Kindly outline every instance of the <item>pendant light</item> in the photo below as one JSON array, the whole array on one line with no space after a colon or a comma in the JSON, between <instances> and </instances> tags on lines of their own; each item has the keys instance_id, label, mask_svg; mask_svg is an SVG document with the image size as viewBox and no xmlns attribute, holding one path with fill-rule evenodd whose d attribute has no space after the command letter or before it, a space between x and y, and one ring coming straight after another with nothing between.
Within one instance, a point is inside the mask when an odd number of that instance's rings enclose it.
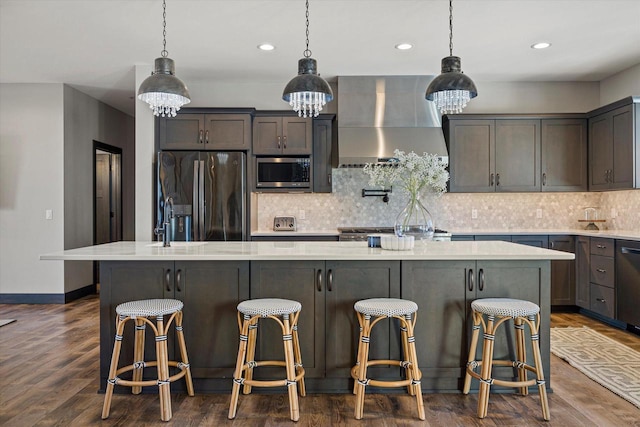
<instances>
[{"instance_id":1,"label":"pendant light","mask_svg":"<svg viewBox=\"0 0 640 427\"><path fill-rule=\"evenodd\" d=\"M441 62L441 74L434 79L427 88L426 95L427 100L434 101L441 114L445 114L460 113L467 104L470 99L477 96L477 90L473 81L462 72L461 67L461 61L459 57L453 55L453 34L452 1L449 0L449 44L450 56L443 58Z\"/></svg>"},{"instance_id":2,"label":"pendant light","mask_svg":"<svg viewBox=\"0 0 640 427\"><path fill-rule=\"evenodd\" d=\"M317 117L325 105L333 99L333 93L329 84L317 73L317 63L315 59L311 58L311 52L309 49L309 1L306 1L306 48L303 53L304 57L298 61L298 75L291 80L284 89L282 99L287 102L300 117Z\"/></svg>"},{"instance_id":3,"label":"pendant light","mask_svg":"<svg viewBox=\"0 0 640 427\"><path fill-rule=\"evenodd\" d=\"M155 116L170 117L175 117L178 110L184 105L190 103L190 95L187 87L180 79L175 76L175 68L174 61L168 57L168 53L166 49L166 2L163 0L163 49L161 52L161 57L155 59L155 70L151 75L142 82L138 91L138 98L143 101L148 103Z\"/></svg>"}]
</instances>

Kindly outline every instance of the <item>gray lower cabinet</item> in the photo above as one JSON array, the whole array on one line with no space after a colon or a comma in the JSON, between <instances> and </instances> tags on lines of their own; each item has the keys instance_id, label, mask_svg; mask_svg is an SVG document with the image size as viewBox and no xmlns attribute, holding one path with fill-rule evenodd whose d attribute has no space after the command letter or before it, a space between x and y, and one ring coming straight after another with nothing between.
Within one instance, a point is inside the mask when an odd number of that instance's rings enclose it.
<instances>
[{"instance_id":1,"label":"gray lower cabinet","mask_svg":"<svg viewBox=\"0 0 640 427\"><path fill-rule=\"evenodd\" d=\"M101 281L100 303L101 319L115 319L115 308L120 303L133 300L157 298L177 298L185 303L183 323L185 338L193 376L197 389L206 391L228 390L234 369L238 345L238 331L236 319L236 305L249 297L249 261L212 262L179 261L114 261L100 263ZM115 321L101 322L101 380L100 387L105 388L115 333ZM131 364L133 353L133 326L127 325L120 358L120 365ZM145 352L150 360L155 354L154 340L147 338ZM169 356L174 358L175 351L170 347ZM176 342L171 333L169 346ZM184 386L179 382L171 385L179 388ZM225 381L207 381L221 379Z\"/></svg>"},{"instance_id":2,"label":"gray lower cabinet","mask_svg":"<svg viewBox=\"0 0 640 427\"><path fill-rule=\"evenodd\" d=\"M464 367L466 363L471 333L471 302L478 298L504 297L528 300L541 306L541 330L549 330L549 289L542 285L549 280L549 263L534 261L451 261L447 262L425 261L402 261L402 297L417 302L419 309L415 331L419 362L423 375L422 386L424 390L452 390L459 389L464 378ZM501 329L496 337L494 353L494 358L514 358L509 343L513 343L515 334L510 320ZM545 372L549 373L549 337L543 333L540 341ZM501 377L513 377L512 369L494 368ZM482 358L479 350L476 359ZM532 362L530 351L528 361Z\"/></svg>"},{"instance_id":3,"label":"gray lower cabinet","mask_svg":"<svg viewBox=\"0 0 640 427\"><path fill-rule=\"evenodd\" d=\"M551 306L558 305L566 306L575 304L576 282L575 277L576 269L574 260L557 260L551 262ZM575 253L575 237L567 235L560 236L553 235L549 237L549 249L573 253Z\"/></svg>"},{"instance_id":4,"label":"gray lower cabinet","mask_svg":"<svg viewBox=\"0 0 640 427\"><path fill-rule=\"evenodd\" d=\"M613 239L592 237L590 245L590 261L589 265L590 279L590 285L589 310L611 319L615 318L616 311L615 300L615 243Z\"/></svg>"},{"instance_id":5,"label":"gray lower cabinet","mask_svg":"<svg viewBox=\"0 0 640 427\"><path fill-rule=\"evenodd\" d=\"M576 241L575 255L576 257L576 266L575 270L576 274L576 287L575 304L581 308L590 309L590 238L585 236L577 236Z\"/></svg>"}]
</instances>

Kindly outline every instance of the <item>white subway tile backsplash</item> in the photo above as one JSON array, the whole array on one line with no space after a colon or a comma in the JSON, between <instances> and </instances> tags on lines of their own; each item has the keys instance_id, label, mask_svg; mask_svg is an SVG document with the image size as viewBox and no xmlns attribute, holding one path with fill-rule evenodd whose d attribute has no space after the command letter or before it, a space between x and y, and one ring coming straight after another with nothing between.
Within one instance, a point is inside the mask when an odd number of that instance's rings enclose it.
<instances>
[{"instance_id":1,"label":"white subway tile backsplash","mask_svg":"<svg viewBox=\"0 0 640 427\"><path fill-rule=\"evenodd\" d=\"M599 226L603 229L630 230L640 230L640 189L613 192L551 193L446 193L439 197L433 195L424 197L423 204L429 209L437 228L454 231L469 231L485 229L502 229L506 230L531 228L546 229L579 229L585 226L577 221L584 218L584 207L599 206L599 217L607 221ZM409 199L399 191L391 193L389 203L384 203L381 197L362 197L362 188L370 189L367 176L359 169L334 169L333 174L333 194L298 194L264 193L258 194L258 230L271 230L273 223L273 217L277 215L297 215L300 210L305 210L305 219L298 218L297 224L300 231L331 230L338 227L359 226L392 226L396 217ZM617 218L610 218L611 208L617 209ZM477 219L472 219L472 209L477 209ZM542 209L542 218L536 218L537 209Z\"/></svg>"}]
</instances>

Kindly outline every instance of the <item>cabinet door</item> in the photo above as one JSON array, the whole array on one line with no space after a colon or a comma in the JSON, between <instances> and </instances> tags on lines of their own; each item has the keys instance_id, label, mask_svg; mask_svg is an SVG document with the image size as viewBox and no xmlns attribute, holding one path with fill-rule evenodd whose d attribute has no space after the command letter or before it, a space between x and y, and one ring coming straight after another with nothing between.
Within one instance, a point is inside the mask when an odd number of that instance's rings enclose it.
<instances>
[{"instance_id":1,"label":"cabinet door","mask_svg":"<svg viewBox=\"0 0 640 427\"><path fill-rule=\"evenodd\" d=\"M549 243L548 244L549 238L545 235L513 235L511 242L529 246L543 248L547 248Z\"/></svg>"},{"instance_id":2,"label":"cabinet door","mask_svg":"<svg viewBox=\"0 0 640 427\"><path fill-rule=\"evenodd\" d=\"M184 302L183 320L184 334L193 378L232 378L236 360L239 338L236 309L238 303L249 298L249 262L197 261L175 262L175 298ZM178 348L176 343L176 355Z\"/></svg>"},{"instance_id":3,"label":"cabinet door","mask_svg":"<svg viewBox=\"0 0 640 427\"><path fill-rule=\"evenodd\" d=\"M205 136L204 149L213 150L231 149L244 150L248 150L251 142L251 116L248 114L208 114L204 116L205 126Z\"/></svg>"},{"instance_id":4,"label":"cabinet door","mask_svg":"<svg viewBox=\"0 0 640 427\"><path fill-rule=\"evenodd\" d=\"M543 119L542 124L541 146L542 178L542 192L559 191L587 191L587 119Z\"/></svg>"},{"instance_id":5,"label":"cabinet door","mask_svg":"<svg viewBox=\"0 0 640 427\"><path fill-rule=\"evenodd\" d=\"M466 324L465 317L465 291L474 272L475 261L452 261L448 262L430 261L402 261L402 284L401 297L415 302L419 306L415 328L416 345L419 366L423 374L422 387L426 390L452 390L459 389L464 373L462 368L465 364L468 350L465 335Z\"/></svg>"},{"instance_id":6,"label":"cabinet door","mask_svg":"<svg viewBox=\"0 0 640 427\"><path fill-rule=\"evenodd\" d=\"M101 261L100 266L100 318L102 319L100 327L100 367L101 379L100 384L101 390L106 385L115 337L115 326L116 306L125 302L146 299L173 297L174 283L173 269L174 265L173 261L146 261L142 262L128 261L115 261L109 262ZM133 362L134 322L127 322L121 348L120 367ZM145 343L145 354L147 360L153 359L155 355L155 343L153 339L148 338ZM153 376L153 371L149 370L148 375ZM153 334L149 328L147 335Z\"/></svg>"},{"instance_id":7,"label":"cabinet door","mask_svg":"<svg viewBox=\"0 0 640 427\"><path fill-rule=\"evenodd\" d=\"M400 298L400 261L326 261L326 290L326 376L336 378L350 378L350 369L355 365L358 347L359 327L353 304L359 300L370 298ZM396 322L385 319L376 324L372 331L370 342L370 359L398 359L401 352L399 346L399 331ZM371 377L398 377L400 372L398 367L371 367Z\"/></svg>"},{"instance_id":8,"label":"cabinet door","mask_svg":"<svg viewBox=\"0 0 640 427\"><path fill-rule=\"evenodd\" d=\"M204 149L204 140L205 136L204 123L204 115L200 114L179 114L175 117L171 118L159 118L159 141L160 149L165 150L199 150Z\"/></svg>"},{"instance_id":9,"label":"cabinet door","mask_svg":"<svg viewBox=\"0 0 640 427\"><path fill-rule=\"evenodd\" d=\"M336 130L332 119L315 119L313 122L313 192L320 193L332 193L332 181L333 143L334 139L333 136Z\"/></svg>"},{"instance_id":10,"label":"cabinet door","mask_svg":"<svg viewBox=\"0 0 640 427\"><path fill-rule=\"evenodd\" d=\"M322 278L324 274L324 261L256 261L251 263L251 298L281 298L294 300L302 303L302 309L298 323L298 331L301 344L302 361L308 378L323 378L325 368L325 299L324 284ZM256 360L284 360L282 340L282 331L275 321L268 319L264 319L259 322L257 351ZM284 377L282 369L272 368L262 368L255 373L280 378Z\"/></svg>"},{"instance_id":11,"label":"cabinet door","mask_svg":"<svg viewBox=\"0 0 640 427\"><path fill-rule=\"evenodd\" d=\"M278 155L282 153L282 117L256 117L253 122L253 154L260 155Z\"/></svg>"},{"instance_id":12,"label":"cabinet door","mask_svg":"<svg viewBox=\"0 0 640 427\"><path fill-rule=\"evenodd\" d=\"M557 260L551 262L551 305L575 305L575 261L571 260ZM575 249L575 239L571 236L549 236L549 248L555 250L574 253Z\"/></svg>"},{"instance_id":13,"label":"cabinet door","mask_svg":"<svg viewBox=\"0 0 640 427\"><path fill-rule=\"evenodd\" d=\"M450 120L448 124L447 132L449 139L449 169L450 175L449 192L495 192L495 122L491 120Z\"/></svg>"},{"instance_id":14,"label":"cabinet door","mask_svg":"<svg viewBox=\"0 0 640 427\"><path fill-rule=\"evenodd\" d=\"M313 122L311 118L289 117L282 117L282 153L288 155L310 155L312 152L312 145L313 137L312 130Z\"/></svg>"},{"instance_id":15,"label":"cabinet door","mask_svg":"<svg viewBox=\"0 0 640 427\"><path fill-rule=\"evenodd\" d=\"M634 143L633 120L633 106L629 105L615 110L611 113L612 121L613 170L610 176L610 184L611 188L634 188Z\"/></svg>"},{"instance_id":16,"label":"cabinet door","mask_svg":"<svg viewBox=\"0 0 640 427\"><path fill-rule=\"evenodd\" d=\"M478 241L500 241L511 242L512 240L512 236L510 235L475 235L475 240Z\"/></svg>"},{"instance_id":17,"label":"cabinet door","mask_svg":"<svg viewBox=\"0 0 640 427\"><path fill-rule=\"evenodd\" d=\"M576 238L576 291L575 304L580 307L590 309L590 237L580 236Z\"/></svg>"},{"instance_id":18,"label":"cabinet door","mask_svg":"<svg viewBox=\"0 0 640 427\"><path fill-rule=\"evenodd\" d=\"M540 191L541 187L540 172L540 120L518 120L496 120L495 142L496 152L495 157L496 191L520 192L529 191Z\"/></svg>"},{"instance_id":19,"label":"cabinet door","mask_svg":"<svg viewBox=\"0 0 640 427\"><path fill-rule=\"evenodd\" d=\"M612 119L610 113L606 113L599 116L589 119L589 166L590 170L589 177L589 190L601 190L609 188L610 171L613 167Z\"/></svg>"}]
</instances>

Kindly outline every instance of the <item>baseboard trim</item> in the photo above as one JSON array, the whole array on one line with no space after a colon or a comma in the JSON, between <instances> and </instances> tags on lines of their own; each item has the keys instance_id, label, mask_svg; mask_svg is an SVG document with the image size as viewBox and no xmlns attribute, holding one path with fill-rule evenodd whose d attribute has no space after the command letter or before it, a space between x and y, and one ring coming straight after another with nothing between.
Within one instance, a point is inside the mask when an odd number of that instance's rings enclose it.
<instances>
[{"instance_id":1,"label":"baseboard trim","mask_svg":"<svg viewBox=\"0 0 640 427\"><path fill-rule=\"evenodd\" d=\"M0 294L0 303L5 304L65 304L88 295L96 294L96 284L92 284L63 294L28 294L6 293Z\"/></svg>"},{"instance_id":2,"label":"baseboard trim","mask_svg":"<svg viewBox=\"0 0 640 427\"><path fill-rule=\"evenodd\" d=\"M626 330L627 328L627 323L601 315L600 314L587 309L581 308L579 313L600 321L616 328Z\"/></svg>"}]
</instances>

